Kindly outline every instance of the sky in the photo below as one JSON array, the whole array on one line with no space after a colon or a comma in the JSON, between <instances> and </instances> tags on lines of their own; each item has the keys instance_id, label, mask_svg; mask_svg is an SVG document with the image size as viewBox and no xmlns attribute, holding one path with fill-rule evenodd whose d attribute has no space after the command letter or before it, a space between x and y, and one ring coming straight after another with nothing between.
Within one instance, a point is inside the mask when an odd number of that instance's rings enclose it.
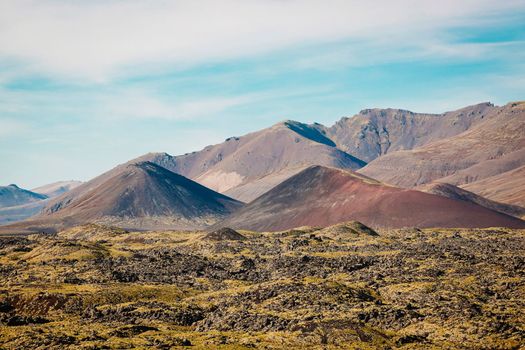
<instances>
[{"instance_id":1,"label":"sky","mask_svg":"<svg viewBox=\"0 0 525 350\"><path fill-rule=\"evenodd\" d=\"M171 1L75 0L0 0L0 186L14 183L28 189L60 180L88 180L117 165L148 152L165 152L175 155L198 150L232 136L238 136L270 126L284 119L332 124L343 116L351 116L366 108L401 108L419 112L439 113L486 101L500 105L525 98L525 0L371 0L367 1L345 0L175 0Z\"/></svg>"}]
</instances>

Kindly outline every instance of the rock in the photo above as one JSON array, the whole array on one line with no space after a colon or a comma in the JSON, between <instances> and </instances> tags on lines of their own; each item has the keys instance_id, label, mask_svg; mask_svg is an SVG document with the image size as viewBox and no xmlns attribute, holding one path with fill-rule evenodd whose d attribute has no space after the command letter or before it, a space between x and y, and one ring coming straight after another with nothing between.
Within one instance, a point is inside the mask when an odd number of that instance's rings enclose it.
<instances>
[{"instance_id":1,"label":"rock","mask_svg":"<svg viewBox=\"0 0 525 350\"><path fill-rule=\"evenodd\" d=\"M236 231L230 228L224 227L206 234L204 237L202 237L203 240L214 241L235 240L235 241L246 240L246 237L242 235Z\"/></svg>"}]
</instances>

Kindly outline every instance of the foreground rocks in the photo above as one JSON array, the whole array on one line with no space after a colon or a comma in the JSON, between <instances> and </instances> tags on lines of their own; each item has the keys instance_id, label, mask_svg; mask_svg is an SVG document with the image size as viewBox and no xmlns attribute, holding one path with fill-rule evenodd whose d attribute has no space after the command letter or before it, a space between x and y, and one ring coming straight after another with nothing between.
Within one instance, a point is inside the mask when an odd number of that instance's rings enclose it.
<instances>
[{"instance_id":1,"label":"foreground rocks","mask_svg":"<svg viewBox=\"0 0 525 350\"><path fill-rule=\"evenodd\" d=\"M518 349L525 341L525 231L501 229L469 230L442 229L432 230L411 229L375 232L353 223L323 229L308 227L276 233L234 232L222 229L213 235L190 232L108 232L111 228L100 228L101 232L78 233L68 239L64 236L0 237L0 349L42 348L49 349L155 348L162 349L191 347L197 349L220 348L275 348L424 349Z\"/></svg>"}]
</instances>

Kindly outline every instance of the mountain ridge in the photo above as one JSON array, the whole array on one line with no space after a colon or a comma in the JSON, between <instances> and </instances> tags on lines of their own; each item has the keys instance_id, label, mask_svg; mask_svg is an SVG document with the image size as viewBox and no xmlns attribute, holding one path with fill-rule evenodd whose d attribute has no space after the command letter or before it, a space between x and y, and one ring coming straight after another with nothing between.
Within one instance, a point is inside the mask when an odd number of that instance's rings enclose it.
<instances>
[{"instance_id":1,"label":"mountain ridge","mask_svg":"<svg viewBox=\"0 0 525 350\"><path fill-rule=\"evenodd\" d=\"M492 176L525 164L525 135L523 131L525 127L525 103L510 103L504 106L492 108L482 121L460 134L440 140L409 150L402 150L390 153L376 159L365 166L359 172L397 186L408 188L439 180L457 185L463 185L473 180L480 180L488 176ZM495 161L500 162L495 166Z\"/></svg>"}]
</instances>

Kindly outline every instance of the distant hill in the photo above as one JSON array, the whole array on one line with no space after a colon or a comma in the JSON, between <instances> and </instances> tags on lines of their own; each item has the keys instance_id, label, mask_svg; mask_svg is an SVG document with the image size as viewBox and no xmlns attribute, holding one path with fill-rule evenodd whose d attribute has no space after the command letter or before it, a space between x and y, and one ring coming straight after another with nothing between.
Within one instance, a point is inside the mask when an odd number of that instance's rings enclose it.
<instances>
[{"instance_id":1,"label":"distant hill","mask_svg":"<svg viewBox=\"0 0 525 350\"><path fill-rule=\"evenodd\" d=\"M54 231L58 229L91 222L109 224L126 228L155 229L192 229L205 227L224 217L240 207L242 203L211 190L193 181L150 162L139 162L119 166L100 176L49 202L41 214L27 221L16 224L14 228Z\"/></svg>"},{"instance_id":2,"label":"distant hill","mask_svg":"<svg viewBox=\"0 0 525 350\"><path fill-rule=\"evenodd\" d=\"M14 184L6 186L0 186L0 208L16 206L22 205L43 200L48 198L48 196L38 193L23 189Z\"/></svg>"},{"instance_id":3,"label":"distant hill","mask_svg":"<svg viewBox=\"0 0 525 350\"><path fill-rule=\"evenodd\" d=\"M48 201L48 199L44 199L36 202L32 202L20 205L0 208L0 225L4 225L25 220L40 213Z\"/></svg>"},{"instance_id":4,"label":"distant hill","mask_svg":"<svg viewBox=\"0 0 525 350\"><path fill-rule=\"evenodd\" d=\"M30 191L18 188L16 185L11 185L4 188L0 187L0 202L10 204L7 206L0 206L0 225L3 225L16 222L21 221L38 214L43 209L50 199L64 193L81 184L79 181L61 181L36 188Z\"/></svg>"},{"instance_id":5,"label":"distant hill","mask_svg":"<svg viewBox=\"0 0 525 350\"><path fill-rule=\"evenodd\" d=\"M263 231L271 231L284 230L301 226L326 226L355 219L369 226L376 228L429 227L482 227L501 226L525 228L525 221L486 208L475 204L421 192L388 186L359 174L349 171L313 165L285 181L222 221L217 226Z\"/></svg>"},{"instance_id":6,"label":"distant hill","mask_svg":"<svg viewBox=\"0 0 525 350\"><path fill-rule=\"evenodd\" d=\"M462 187L467 190L477 193L493 200L525 207L525 165L506 172L464 185Z\"/></svg>"}]
</instances>

